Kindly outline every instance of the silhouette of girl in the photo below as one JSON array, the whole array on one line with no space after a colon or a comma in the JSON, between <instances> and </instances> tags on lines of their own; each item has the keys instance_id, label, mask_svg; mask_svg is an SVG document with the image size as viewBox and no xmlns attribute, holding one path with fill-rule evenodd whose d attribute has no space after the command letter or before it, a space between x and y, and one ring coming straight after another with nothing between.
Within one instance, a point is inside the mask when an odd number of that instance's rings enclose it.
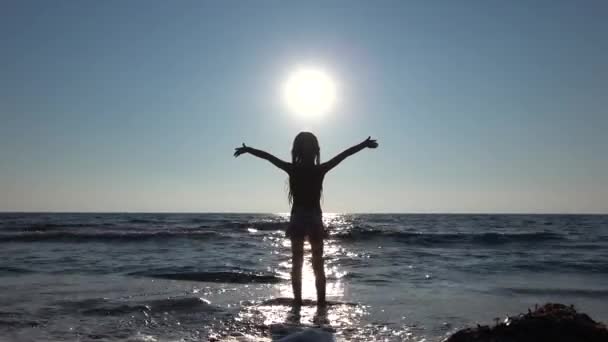
<instances>
[{"instance_id":1,"label":"silhouette of girl","mask_svg":"<svg viewBox=\"0 0 608 342\"><path fill-rule=\"evenodd\" d=\"M234 157L245 153L249 153L257 157L267 160L284 171L289 175L289 201L292 206L290 220L286 234L291 240L292 258L292 266L291 279L295 305L301 305L301 275L303 260L303 247L304 241L307 237L312 251L312 264L315 276L315 282L317 294L317 305L322 306L326 304L325 292L326 282L323 258L323 241L326 235L322 220L322 213L320 202L323 181L325 174L336 166L344 159L366 148L376 148L379 144L370 137L358 144L344 151L325 163L320 163L320 148L316 137L311 132L301 132L295 137L291 153L292 157L292 163L286 162L264 151L255 149L243 144L235 149Z\"/></svg>"}]
</instances>

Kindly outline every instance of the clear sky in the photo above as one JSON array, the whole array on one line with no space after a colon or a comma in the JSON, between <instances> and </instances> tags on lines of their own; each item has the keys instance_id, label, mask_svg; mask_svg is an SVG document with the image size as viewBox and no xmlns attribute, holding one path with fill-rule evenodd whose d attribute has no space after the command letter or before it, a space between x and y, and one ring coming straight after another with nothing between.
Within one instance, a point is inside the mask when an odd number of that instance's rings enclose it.
<instances>
[{"instance_id":1,"label":"clear sky","mask_svg":"<svg viewBox=\"0 0 608 342\"><path fill-rule=\"evenodd\" d=\"M0 211L73 211L288 212L286 175L265 162L246 155L234 160L233 148L243 142L288 160L293 136L302 129L311 130L320 138L322 161L371 135L377 138L381 147L352 156L325 178L323 208L329 212L608 212L608 2L604 1L287 1L7 1L0 2ZM312 121L290 114L280 96L280 87L291 70L304 63L326 69L338 83L339 102L330 114Z\"/></svg>"}]
</instances>

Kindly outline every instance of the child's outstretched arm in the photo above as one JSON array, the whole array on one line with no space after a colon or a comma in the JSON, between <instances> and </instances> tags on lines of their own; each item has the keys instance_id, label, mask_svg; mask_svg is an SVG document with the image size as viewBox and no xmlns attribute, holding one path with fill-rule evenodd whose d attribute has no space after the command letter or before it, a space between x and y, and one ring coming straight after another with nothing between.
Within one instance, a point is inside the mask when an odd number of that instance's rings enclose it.
<instances>
[{"instance_id":1,"label":"child's outstretched arm","mask_svg":"<svg viewBox=\"0 0 608 342\"><path fill-rule=\"evenodd\" d=\"M259 158L265 159L284 171L289 173L290 166L291 164L280 159L276 157L271 154L264 151L255 149L251 147L247 146L243 143L241 147L235 148L234 157L237 157L245 153L249 153Z\"/></svg>"},{"instance_id":2,"label":"child's outstretched arm","mask_svg":"<svg viewBox=\"0 0 608 342\"><path fill-rule=\"evenodd\" d=\"M333 158L327 162L323 163L321 166L325 173L332 169L336 166L342 161L346 158L360 151L365 148L377 148L378 144L376 140L369 137L359 144L356 145L349 148L337 155Z\"/></svg>"}]
</instances>

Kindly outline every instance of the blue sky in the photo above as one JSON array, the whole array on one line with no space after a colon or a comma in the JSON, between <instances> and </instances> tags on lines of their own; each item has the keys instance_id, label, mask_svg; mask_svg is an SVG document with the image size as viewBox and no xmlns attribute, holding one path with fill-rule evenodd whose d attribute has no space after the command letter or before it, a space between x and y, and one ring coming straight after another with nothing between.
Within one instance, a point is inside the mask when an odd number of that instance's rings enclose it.
<instances>
[{"instance_id":1,"label":"blue sky","mask_svg":"<svg viewBox=\"0 0 608 342\"><path fill-rule=\"evenodd\" d=\"M328 2L242 1L4 1L0 6L0 211L214 211L287 212L286 174L250 156L233 159L233 148L243 142L287 159L294 134L304 129L314 131L320 141L323 160L371 135L380 141L380 149L366 150L348 160L326 177L323 208L331 212L608 212L608 20L608 4L604 1L332 1ZM278 90L291 70L301 64L316 65L330 71L339 86L339 103L333 112L317 120L306 120L288 113Z\"/></svg>"}]
</instances>

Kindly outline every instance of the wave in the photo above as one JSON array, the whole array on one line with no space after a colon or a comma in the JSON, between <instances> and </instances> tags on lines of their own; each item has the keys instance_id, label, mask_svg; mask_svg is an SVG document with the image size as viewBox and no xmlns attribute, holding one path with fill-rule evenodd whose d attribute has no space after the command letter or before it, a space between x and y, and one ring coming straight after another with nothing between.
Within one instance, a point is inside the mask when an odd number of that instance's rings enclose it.
<instances>
[{"instance_id":1,"label":"wave","mask_svg":"<svg viewBox=\"0 0 608 342\"><path fill-rule=\"evenodd\" d=\"M116 305L112 306L111 305L81 310L82 315L101 316L114 316L128 314L138 312L150 311L150 307L145 305L131 305L124 304L120 305Z\"/></svg>"},{"instance_id":2,"label":"wave","mask_svg":"<svg viewBox=\"0 0 608 342\"><path fill-rule=\"evenodd\" d=\"M355 230L347 232L338 232L330 236L336 238L343 240L358 241L382 239L387 239L414 244L432 245L439 244L482 244L486 245L516 243L537 243L541 242L562 240L565 238L559 234L547 232L523 233L497 233L493 232L485 233L425 233L388 231L370 229L366 230Z\"/></svg>"},{"instance_id":3,"label":"wave","mask_svg":"<svg viewBox=\"0 0 608 342\"><path fill-rule=\"evenodd\" d=\"M195 310L199 312L203 309L206 311L219 311L219 308L210 304L210 302L202 298L198 297L177 297L173 298L161 299L150 301L147 306L152 311L157 311L161 312L170 311L184 311Z\"/></svg>"},{"instance_id":4,"label":"wave","mask_svg":"<svg viewBox=\"0 0 608 342\"><path fill-rule=\"evenodd\" d=\"M160 221L156 219L145 219L137 218L133 218L128 220L129 223L138 224L147 224L158 223L162 223L165 221Z\"/></svg>"},{"instance_id":5,"label":"wave","mask_svg":"<svg viewBox=\"0 0 608 342\"><path fill-rule=\"evenodd\" d=\"M145 231L145 223L154 226L165 222L157 220L136 218L130 219L124 223L120 222L102 222L80 223L52 223L24 224L8 225L0 226L0 231L8 234L13 233L42 233L71 232L80 233L85 230L102 232L104 230L121 232L119 231ZM288 222L266 221L249 222L226 220L192 219L187 221L198 225L197 229L211 229L241 231L247 230L249 228L254 228L260 231L268 231L285 230Z\"/></svg>"},{"instance_id":6,"label":"wave","mask_svg":"<svg viewBox=\"0 0 608 342\"><path fill-rule=\"evenodd\" d=\"M234 222L223 226L211 228L203 226L189 229L179 228L171 230L138 229L130 230L126 227L119 229L112 228L71 230L53 230L59 227L65 228L65 225L46 225L46 230L27 230L14 233L0 233L0 243L7 242L109 242L129 242L178 238L182 238L202 240L223 239L229 236L220 233L233 230L244 231L248 228L254 228L261 231L271 231L284 230L287 226L287 222L268 222L238 223ZM429 233L405 232L376 229L364 229L356 227L348 232L341 231L333 232L329 229L331 238L346 241L388 240L417 245L460 244L496 245L515 243L528 244L563 240L567 239L564 235L548 232L520 233L498 233L494 232L480 233ZM567 246L575 249L577 245Z\"/></svg>"},{"instance_id":7,"label":"wave","mask_svg":"<svg viewBox=\"0 0 608 342\"><path fill-rule=\"evenodd\" d=\"M82 315L97 316L114 316L130 314L140 312L160 312L183 311L188 311L195 310L199 313L201 310L210 311L216 311L217 309L202 298L194 297L187 297L183 298L171 298L151 301L147 304L107 304L97 307L81 310Z\"/></svg>"},{"instance_id":8,"label":"wave","mask_svg":"<svg viewBox=\"0 0 608 342\"><path fill-rule=\"evenodd\" d=\"M541 295L550 296L566 296L587 297L597 299L604 298L608 298L608 290L602 289L586 289L556 288L501 288L500 290L519 295L532 295L536 296Z\"/></svg>"},{"instance_id":9,"label":"wave","mask_svg":"<svg viewBox=\"0 0 608 342\"><path fill-rule=\"evenodd\" d=\"M263 283L270 284L282 282L284 279L271 274L248 272L235 272L219 271L217 272L189 272L167 273L143 272L137 272L129 273L129 275L174 280L195 281L204 282L227 283L236 283L240 284L257 283Z\"/></svg>"},{"instance_id":10,"label":"wave","mask_svg":"<svg viewBox=\"0 0 608 342\"><path fill-rule=\"evenodd\" d=\"M197 311L216 311L220 309L210 304L207 300L197 297L175 297L173 298L160 299L133 303L112 302L104 299L91 299L76 301L65 301L60 305L70 311L76 309L83 315L92 316L114 316L131 314L135 313L156 312L187 311L195 310Z\"/></svg>"},{"instance_id":11,"label":"wave","mask_svg":"<svg viewBox=\"0 0 608 342\"><path fill-rule=\"evenodd\" d=\"M535 272L545 272L549 271L554 272L568 272L585 273L604 274L608 274L608 264L601 262L602 261L584 263L580 262L564 261L545 261L543 262L515 263L508 266L520 270Z\"/></svg>"},{"instance_id":12,"label":"wave","mask_svg":"<svg viewBox=\"0 0 608 342\"><path fill-rule=\"evenodd\" d=\"M13 275L16 274L20 274L33 273L33 271L26 269L14 267L6 266L0 266L0 275L5 274Z\"/></svg>"},{"instance_id":13,"label":"wave","mask_svg":"<svg viewBox=\"0 0 608 342\"><path fill-rule=\"evenodd\" d=\"M483 274L494 274L507 273L511 274L532 273L576 274L588 274L601 275L608 274L608 265L603 258L592 260L583 261L576 259L578 257L574 256L567 260L557 257L550 260L539 260L534 257L523 257L515 260L499 258L489 258L484 262L478 263L473 266L462 264L452 266L468 273Z\"/></svg>"},{"instance_id":14,"label":"wave","mask_svg":"<svg viewBox=\"0 0 608 342\"><path fill-rule=\"evenodd\" d=\"M246 223L240 222L235 222L224 225L224 227L228 228L232 227L243 230L249 228L254 228L260 231L267 231L286 230L287 228L288 222L282 221L276 222L278 221L261 221L255 222L247 222Z\"/></svg>"},{"instance_id":15,"label":"wave","mask_svg":"<svg viewBox=\"0 0 608 342\"><path fill-rule=\"evenodd\" d=\"M35 328L41 325L41 323L39 322L28 320L24 320L4 319L0 319L0 327L6 327L14 329L17 328L17 329L30 328Z\"/></svg>"},{"instance_id":16,"label":"wave","mask_svg":"<svg viewBox=\"0 0 608 342\"><path fill-rule=\"evenodd\" d=\"M213 231L193 231L181 230L179 231L158 231L152 232L148 231L130 232L121 233L119 232L94 232L88 233L82 232L68 232L64 231L47 233L33 233L11 234L0 234L0 243L13 242L106 242L131 242L147 240L162 240L170 238L205 239L218 239L223 238L221 234Z\"/></svg>"},{"instance_id":17,"label":"wave","mask_svg":"<svg viewBox=\"0 0 608 342\"><path fill-rule=\"evenodd\" d=\"M11 232L44 232L55 231L63 229L76 228L92 228L102 226L107 226L112 224L106 224L92 223L89 224L85 223L64 223L60 224L56 223L40 223L42 224L20 225L11 225L5 226L0 228L0 231Z\"/></svg>"}]
</instances>

